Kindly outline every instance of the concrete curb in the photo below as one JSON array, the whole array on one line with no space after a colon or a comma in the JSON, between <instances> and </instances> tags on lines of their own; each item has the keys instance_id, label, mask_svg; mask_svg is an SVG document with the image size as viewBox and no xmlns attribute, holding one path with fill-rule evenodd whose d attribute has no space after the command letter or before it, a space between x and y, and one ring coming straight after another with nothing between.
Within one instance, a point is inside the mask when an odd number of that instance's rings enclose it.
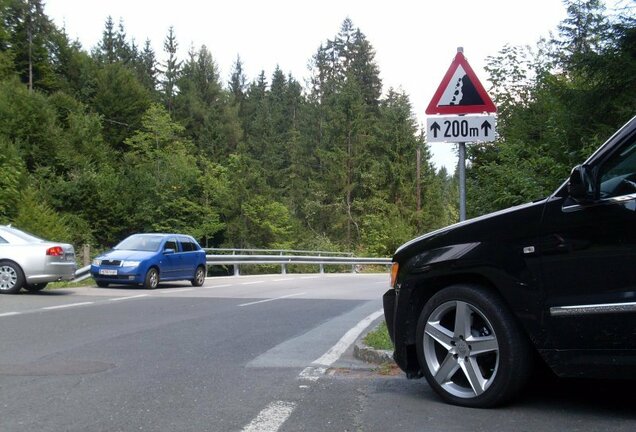
<instances>
[{"instance_id":1,"label":"concrete curb","mask_svg":"<svg viewBox=\"0 0 636 432\"><path fill-rule=\"evenodd\" d=\"M388 350L377 350L368 346L361 342L357 342L354 346L354 357L365 362L379 365L389 363L393 364L394 362L392 356L393 352Z\"/></svg>"},{"instance_id":2,"label":"concrete curb","mask_svg":"<svg viewBox=\"0 0 636 432\"><path fill-rule=\"evenodd\" d=\"M379 324L376 324L361 335L355 343L353 349L353 356L357 359L369 363L380 365L389 363L390 364L395 364L393 357L393 352L390 350L383 350L375 349L366 345L363 341L367 334L376 330Z\"/></svg>"}]
</instances>

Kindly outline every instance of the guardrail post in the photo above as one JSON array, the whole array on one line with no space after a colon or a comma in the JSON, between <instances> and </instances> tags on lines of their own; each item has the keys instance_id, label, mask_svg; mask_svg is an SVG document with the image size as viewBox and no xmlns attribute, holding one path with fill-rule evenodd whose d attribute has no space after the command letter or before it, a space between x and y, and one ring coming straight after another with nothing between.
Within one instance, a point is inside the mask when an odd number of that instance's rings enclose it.
<instances>
[{"instance_id":1,"label":"guardrail post","mask_svg":"<svg viewBox=\"0 0 636 432\"><path fill-rule=\"evenodd\" d=\"M324 264L322 263L319 264L319 269L320 269L319 271L321 275L324 274ZM318 253L318 257L320 257L323 255L319 254Z\"/></svg>"},{"instance_id":2,"label":"guardrail post","mask_svg":"<svg viewBox=\"0 0 636 432\"><path fill-rule=\"evenodd\" d=\"M282 275L286 275L286 264L284 263L282 264L281 265L281 273ZM281 251L279 255L282 256L283 256L283 252Z\"/></svg>"},{"instance_id":3,"label":"guardrail post","mask_svg":"<svg viewBox=\"0 0 636 432\"><path fill-rule=\"evenodd\" d=\"M240 272L239 265L237 262L235 265L234 263L234 276L238 277L239 275L240 277ZM232 255L234 255L236 254L235 251L232 251Z\"/></svg>"},{"instance_id":4,"label":"guardrail post","mask_svg":"<svg viewBox=\"0 0 636 432\"><path fill-rule=\"evenodd\" d=\"M90 245L85 243L82 247L82 262L83 266L87 266L91 264L91 258Z\"/></svg>"}]
</instances>

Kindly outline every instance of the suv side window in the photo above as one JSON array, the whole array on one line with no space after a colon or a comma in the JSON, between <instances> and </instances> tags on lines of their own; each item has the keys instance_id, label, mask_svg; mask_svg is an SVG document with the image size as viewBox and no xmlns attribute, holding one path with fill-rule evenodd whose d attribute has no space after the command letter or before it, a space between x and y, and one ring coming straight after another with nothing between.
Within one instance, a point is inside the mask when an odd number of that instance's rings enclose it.
<instances>
[{"instance_id":1,"label":"suv side window","mask_svg":"<svg viewBox=\"0 0 636 432\"><path fill-rule=\"evenodd\" d=\"M8 243L4 238L0 236L0 244L3 244Z\"/></svg>"},{"instance_id":2,"label":"suv side window","mask_svg":"<svg viewBox=\"0 0 636 432\"><path fill-rule=\"evenodd\" d=\"M608 198L625 195L636 194L636 134L628 139L626 143L606 161L604 162L599 171L600 187L600 198Z\"/></svg>"}]
</instances>

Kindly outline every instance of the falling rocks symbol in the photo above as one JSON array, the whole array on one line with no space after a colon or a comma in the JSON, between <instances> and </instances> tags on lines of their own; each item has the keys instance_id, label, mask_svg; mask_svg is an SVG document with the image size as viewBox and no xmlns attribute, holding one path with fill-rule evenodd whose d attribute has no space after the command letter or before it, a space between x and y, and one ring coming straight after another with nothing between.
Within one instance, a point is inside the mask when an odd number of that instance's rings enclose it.
<instances>
[{"instance_id":1,"label":"falling rocks symbol","mask_svg":"<svg viewBox=\"0 0 636 432\"><path fill-rule=\"evenodd\" d=\"M453 106L459 105L460 106L479 105L483 105L484 102L476 90L475 86L467 75L464 75L458 79L453 96L448 105Z\"/></svg>"}]
</instances>

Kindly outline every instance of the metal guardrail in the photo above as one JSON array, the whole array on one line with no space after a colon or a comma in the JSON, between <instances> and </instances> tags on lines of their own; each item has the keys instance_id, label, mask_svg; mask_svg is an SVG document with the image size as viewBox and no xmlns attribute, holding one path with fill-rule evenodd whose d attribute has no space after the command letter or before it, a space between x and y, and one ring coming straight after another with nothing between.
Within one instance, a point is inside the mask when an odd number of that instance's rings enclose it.
<instances>
[{"instance_id":1,"label":"metal guardrail","mask_svg":"<svg viewBox=\"0 0 636 432\"><path fill-rule=\"evenodd\" d=\"M340 252L326 251L304 250L275 249L246 249L224 248L201 248L206 251L217 252L229 252L243 254L263 252L265 254L309 254L312 256L345 256L352 257L355 255L351 252ZM207 255L215 255L214 253Z\"/></svg>"},{"instance_id":2,"label":"metal guardrail","mask_svg":"<svg viewBox=\"0 0 636 432\"><path fill-rule=\"evenodd\" d=\"M78 269L77 269L75 273L75 278L70 282L79 282L86 279L90 277L90 265L89 265Z\"/></svg>"},{"instance_id":3,"label":"metal guardrail","mask_svg":"<svg viewBox=\"0 0 636 432\"><path fill-rule=\"evenodd\" d=\"M281 264L281 274L286 274L286 266L290 264L315 264L319 265L320 273L324 273L324 265L352 265L352 271L355 271L355 265L391 265L391 258L376 258L343 256L339 257L335 256L329 256L289 255L207 255L207 261L208 265L234 265L234 275L239 277L240 273L239 269L241 264Z\"/></svg>"},{"instance_id":4,"label":"metal guardrail","mask_svg":"<svg viewBox=\"0 0 636 432\"><path fill-rule=\"evenodd\" d=\"M287 265L294 264L312 264L319 265L320 274L324 273L324 265L351 265L354 272L357 265L391 265L391 258L354 257L349 253L334 253L342 256L321 256L329 252L303 251L277 250L253 249L224 249L224 251L259 252L268 252L279 253L279 255L269 255L261 254L257 255L243 254L222 255L214 254L206 254L206 260L208 265L232 265L234 268L234 276L240 276L240 265L247 264L255 265L272 264L277 264L281 265L281 273L286 275ZM78 282L90 277L90 265L81 268L76 271L74 282ZM282 255L281 252L294 253L294 252L309 253L316 253L319 255ZM222 249L205 249L206 251L213 250L218 251Z\"/></svg>"}]
</instances>

